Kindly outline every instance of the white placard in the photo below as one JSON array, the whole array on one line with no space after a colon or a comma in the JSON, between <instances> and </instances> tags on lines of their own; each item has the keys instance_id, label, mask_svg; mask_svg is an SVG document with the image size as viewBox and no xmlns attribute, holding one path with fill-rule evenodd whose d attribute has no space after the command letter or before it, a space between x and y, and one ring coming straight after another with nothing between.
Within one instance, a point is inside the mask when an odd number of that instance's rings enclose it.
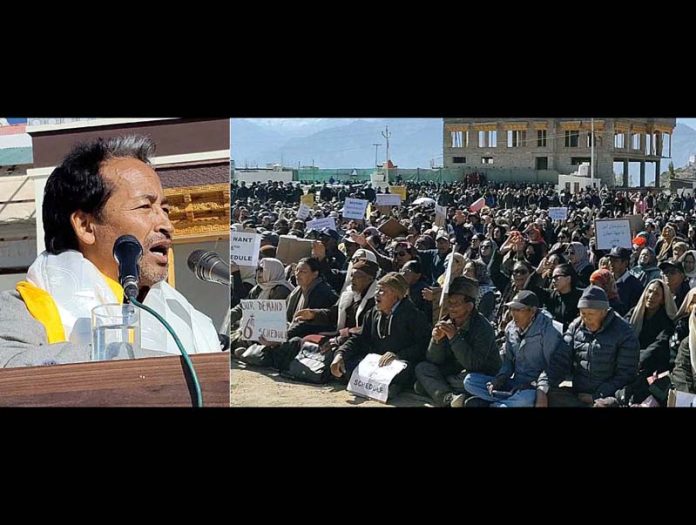
<instances>
[{"instance_id":1,"label":"white placard","mask_svg":"<svg viewBox=\"0 0 696 525\"><path fill-rule=\"evenodd\" d=\"M696 407L696 395L679 391L675 391L675 407Z\"/></svg>"},{"instance_id":2,"label":"white placard","mask_svg":"<svg viewBox=\"0 0 696 525\"><path fill-rule=\"evenodd\" d=\"M270 341L283 342L287 340L286 329L287 331L287 306L285 300L241 300L242 314L242 320L240 325L242 332L243 339L250 341L258 341L261 336Z\"/></svg>"},{"instance_id":3,"label":"white placard","mask_svg":"<svg viewBox=\"0 0 696 525\"><path fill-rule=\"evenodd\" d=\"M231 261L240 266L249 266L256 267L258 263L260 244L261 238L260 234L239 232L231 231Z\"/></svg>"},{"instance_id":4,"label":"white placard","mask_svg":"<svg viewBox=\"0 0 696 525\"><path fill-rule=\"evenodd\" d=\"M376 194L376 205L381 206L401 206L401 196L397 194Z\"/></svg>"},{"instance_id":5,"label":"white placard","mask_svg":"<svg viewBox=\"0 0 696 525\"><path fill-rule=\"evenodd\" d=\"M349 219L357 219L359 220L364 219L366 210L368 204L368 200L350 198L346 198L345 200L343 212L343 217Z\"/></svg>"},{"instance_id":6,"label":"white placard","mask_svg":"<svg viewBox=\"0 0 696 525\"><path fill-rule=\"evenodd\" d=\"M301 203L297 213L297 218L301 220L305 220L309 215L311 211L311 210L306 204L302 203Z\"/></svg>"},{"instance_id":7,"label":"white placard","mask_svg":"<svg viewBox=\"0 0 696 525\"><path fill-rule=\"evenodd\" d=\"M605 220L595 220L595 226L596 236L597 244L596 242L597 249L604 250L609 250L615 246L632 249L632 241L630 223L629 219L609 219Z\"/></svg>"},{"instance_id":8,"label":"white placard","mask_svg":"<svg viewBox=\"0 0 696 525\"><path fill-rule=\"evenodd\" d=\"M446 223L447 213L447 207L443 206L435 205L435 220L434 224L441 227L444 227Z\"/></svg>"},{"instance_id":9,"label":"white placard","mask_svg":"<svg viewBox=\"0 0 696 525\"><path fill-rule=\"evenodd\" d=\"M407 363L397 359L392 360L387 366L380 367L378 363L382 356L377 354L368 354L353 371L347 389L348 391L360 396L375 399L383 403L387 401L389 390L389 385L396 375L407 367Z\"/></svg>"},{"instance_id":10,"label":"white placard","mask_svg":"<svg viewBox=\"0 0 696 525\"><path fill-rule=\"evenodd\" d=\"M565 220L567 217L568 207L549 207L548 212L549 218L552 220Z\"/></svg>"},{"instance_id":11,"label":"white placard","mask_svg":"<svg viewBox=\"0 0 696 525\"><path fill-rule=\"evenodd\" d=\"M327 227L332 230L337 231L335 221L333 217L322 218L313 220L306 223L306 231L311 229L316 230L320 230Z\"/></svg>"}]
</instances>

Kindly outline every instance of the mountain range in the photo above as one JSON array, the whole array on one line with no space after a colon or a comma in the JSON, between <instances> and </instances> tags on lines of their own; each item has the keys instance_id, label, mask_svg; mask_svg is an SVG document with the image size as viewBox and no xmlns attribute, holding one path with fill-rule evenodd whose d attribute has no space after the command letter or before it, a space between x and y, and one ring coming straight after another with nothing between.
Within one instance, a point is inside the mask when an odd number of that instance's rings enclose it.
<instances>
[{"instance_id":1,"label":"mountain range","mask_svg":"<svg viewBox=\"0 0 696 525\"><path fill-rule=\"evenodd\" d=\"M375 149L377 149L377 163L381 164L386 158L384 131L389 125L390 137L390 156L395 165L407 168L442 166L442 143L443 127L441 118L364 118L315 118L311 119L232 119L231 127L232 147L232 158L238 167L265 166L269 164L281 164L288 167L312 165L322 168L372 168L375 164ZM672 139L672 161L676 167L686 166L690 155L696 154L696 130L684 124L677 124ZM670 159L666 159L660 167L665 171Z\"/></svg>"}]
</instances>

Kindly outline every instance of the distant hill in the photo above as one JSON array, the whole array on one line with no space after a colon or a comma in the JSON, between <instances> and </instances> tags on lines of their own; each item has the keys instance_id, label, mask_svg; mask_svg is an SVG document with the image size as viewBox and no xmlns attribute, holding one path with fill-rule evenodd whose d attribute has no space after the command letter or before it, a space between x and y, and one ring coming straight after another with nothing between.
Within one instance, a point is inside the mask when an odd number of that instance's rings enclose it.
<instances>
[{"instance_id":1,"label":"distant hill","mask_svg":"<svg viewBox=\"0 0 696 525\"><path fill-rule=\"evenodd\" d=\"M375 144L381 144L377 151L379 164L385 160L385 141L381 134L387 124L392 135L390 141L392 162L403 168L430 167L432 161L437 165L442 165L442 119L384 119L316 118L312 119L232 119L231 129L232 145L232 157L238 166L262 166L279 162L288 167L313 164L321 168L372 168L375 162ZM677 168L687 165L689 156L696 153L696 130L684 124L678 124L675 129L672 142L672 161ZM660 168L665 171L670 159L664 159Z\"/></svg>"},{"instance_id":2,"label":"distant hill","mask_svg":"<svg viewBox=\"0 0 696 525\"><path fill-rule=\"evenodd\" d=\"M314 119L303 128L288 126L284 122L274 128L283 130L284 140L278 132L270 133L269 127L246 119L232 119L232 156L237 166L252 165L263 166L268 163L281 163L288 167L313 164L322 168L372 168L375 163L375 143L381 144L377 151L378 163L382 163L386 157L385 140L381 133L389 124L391 157L396 165L404 167L429 167L433 159L440 165L442 161L442 119ZM337 126L326 127L331 123L339 122Z\"/></svg>"}]
</instances>

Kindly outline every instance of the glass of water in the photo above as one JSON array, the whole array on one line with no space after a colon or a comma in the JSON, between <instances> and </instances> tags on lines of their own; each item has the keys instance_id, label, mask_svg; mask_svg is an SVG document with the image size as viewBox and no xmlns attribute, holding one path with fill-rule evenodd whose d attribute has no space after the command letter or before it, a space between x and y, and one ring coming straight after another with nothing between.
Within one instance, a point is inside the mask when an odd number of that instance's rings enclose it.
<instances>
[{"instance_id":1,"label":"glass of water","mask_svg":"<svg viewBox=\"0 0 696 525\"><path fill-rule=\"evenodd\" d=\"M121 359L135 359L135 354L140 348L140 323L139 310L132 304L125 303L121 304L106 304L97 306L92 309L92 340L91 361L99 361Z\"/></svg>"}]
</instances>

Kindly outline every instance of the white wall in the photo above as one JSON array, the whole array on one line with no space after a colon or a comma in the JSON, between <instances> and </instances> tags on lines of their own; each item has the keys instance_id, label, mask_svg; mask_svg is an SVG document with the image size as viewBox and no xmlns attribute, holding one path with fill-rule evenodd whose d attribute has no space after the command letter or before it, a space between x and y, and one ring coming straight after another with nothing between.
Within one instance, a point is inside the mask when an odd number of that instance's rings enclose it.
<instances>
[{"instance_id":1,"label":"white wall","mask_svg":"<svg viewBox=\"0 0 696 525\"><path fill-rule=\"evenodd\" d=\"M256 170L244 171L237 170L233 171L232 180L243 181L248 185L254 182L264 183L270 180L274 182L292 182L293 171Z\"/></svg>"}]
</instances>

